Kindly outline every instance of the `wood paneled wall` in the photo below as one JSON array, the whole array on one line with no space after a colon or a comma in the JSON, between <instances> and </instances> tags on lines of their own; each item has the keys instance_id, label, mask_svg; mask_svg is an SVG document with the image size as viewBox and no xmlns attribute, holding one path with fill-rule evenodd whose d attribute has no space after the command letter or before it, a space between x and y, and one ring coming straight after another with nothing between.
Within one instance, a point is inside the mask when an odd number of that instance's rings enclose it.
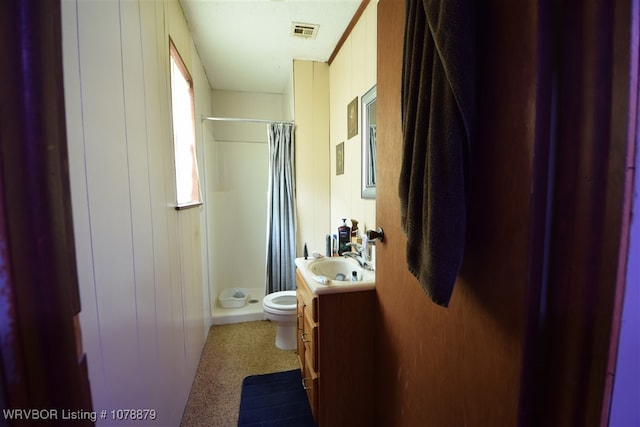
<instances>
[{"instance_id":1,"label":"wood paneled wall","mask_svg":"<svg viewBox=\"0 0 640 427\"><path fill-rule=\"evenodd\" d=\"M297 235L296 248L297 256L302 256L305 243L310 254L313 250L324 254L325 248L325 235L330 232L330 209L332 202L330 183L329 124L330 120L329 85L330 78L328 65L321 62L296 60L293 65L294 75L294 91L296 190Z\"/></svg>"},{"instance_id":2,"label":"wood paneled wall","mask_svg":"<svg viewBox=\"0 0 640 427\"><path fill-rule=\"evenodd\" d=\"M376 84L377 44L377 1L360 4L362 13L344 40L342 46L330 63L329 75L330 129L330 180L331 184L330 229L324 232L335 234L342 223L341 218L358 220L361 233L368 229L375 229L376 222L375 201L361 198L362 184L362 122L361 97ZM357 97L359 116L357 134L348 139L347 105ZM336 146L344 141L344 166L342 175L336 175Z\"/></svg>"},{"instance_id":3,"label":"wood paneled wall","mask_svg":"<svg viewBox=\"0 0 640 427\"><path fill-rule=\"evenodd\" d=\"M156 425L179 425L204 342L207 296L203 294L203 268L201 260L201 208L175 211L175 194L172 131L170 122L169 35L174 40L194 79L195 116L210 115L211 103L209 85L194 48L177 0L120 2L63 1L62 7L65 93L74 224L82 307L81 324L95 409L146 408L158 410ZM114 425L115 421L108 419L97 424ZM197 120L196 135L200 138L200 124Z\"/></svg>"}]
</instances>

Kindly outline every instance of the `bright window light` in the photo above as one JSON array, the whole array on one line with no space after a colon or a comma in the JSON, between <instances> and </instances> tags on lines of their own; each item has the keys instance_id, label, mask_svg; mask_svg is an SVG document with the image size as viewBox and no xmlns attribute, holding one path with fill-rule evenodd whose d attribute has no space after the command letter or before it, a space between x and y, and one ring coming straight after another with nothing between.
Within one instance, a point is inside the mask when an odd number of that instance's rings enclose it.
<instances>
[{"instance_id":1,"label":"bright window light","mask_svg":"<svg viewBox=\"0 0 640 427\"><path fill-rule=\"evenodd\" d=\"M170 43L172 119L173 123L177 201L177 208L201 204L198 174L195 135L194 110L192 80L174 45Z\"/></svg>"}]
</instances>

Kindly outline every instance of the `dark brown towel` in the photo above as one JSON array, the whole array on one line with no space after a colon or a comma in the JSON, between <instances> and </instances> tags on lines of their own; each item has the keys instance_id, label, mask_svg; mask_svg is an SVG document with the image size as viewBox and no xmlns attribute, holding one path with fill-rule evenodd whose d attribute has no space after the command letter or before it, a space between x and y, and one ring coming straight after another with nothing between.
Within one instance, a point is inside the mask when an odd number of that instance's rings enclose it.
<instances>
[{"instance_id":1,"label":"dark brown towel","mask_svg":"<svg viewBox=\"0 0 640 427\"><path fill-rule=\"evenodd\" d=\"M456 279L462 263L466 226L466 203L468 187L468 159L475 106L475 17L473 0L430 1L424 0L407 0L402 89L403 139L403 157L399 183L402 226L407 236L407 266L432 300L439 305L448 306Z\"/></svg>"}]
</instances>

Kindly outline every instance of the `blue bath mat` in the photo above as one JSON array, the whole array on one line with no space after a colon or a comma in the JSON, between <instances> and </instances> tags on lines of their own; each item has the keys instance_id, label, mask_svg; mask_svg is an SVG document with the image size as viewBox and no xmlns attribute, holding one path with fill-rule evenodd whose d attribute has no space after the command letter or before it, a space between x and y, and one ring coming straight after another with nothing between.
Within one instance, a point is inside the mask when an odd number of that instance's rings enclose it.
<instances>
[{"instance_id":1,"label":"blue bath mat","mask_svg":"<svg viewBox=\"0 0 640 427\"><path fill-rule=\"evenodd\" d=\"M311 411L306 392L302 386L302 379L300 370L295 370L246 377L243 381L242 387L238 427L244 427L316 427Z\"/></svg>"}]
</instances>

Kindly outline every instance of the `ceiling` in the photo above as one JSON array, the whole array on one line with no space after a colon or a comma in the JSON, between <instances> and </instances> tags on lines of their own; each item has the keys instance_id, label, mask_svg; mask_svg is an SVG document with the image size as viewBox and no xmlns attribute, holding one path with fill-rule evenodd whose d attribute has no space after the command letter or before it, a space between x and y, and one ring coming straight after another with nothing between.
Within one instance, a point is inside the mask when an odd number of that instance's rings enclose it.
<instances>
[{"instance_id":1,"label":"ceiling","mask_svg":"<svg viewBox=\"0 0 640 427\"><path fill-rule=\"evenodd\" d=\"M210 83L213 89L270 93L283 93L291 76L293 59L310 60L324 62L328 60L360 4L362 0L179 0ZM292 37L292 22L320 25L315 39Z\"/></svg>"}]
</instances>

